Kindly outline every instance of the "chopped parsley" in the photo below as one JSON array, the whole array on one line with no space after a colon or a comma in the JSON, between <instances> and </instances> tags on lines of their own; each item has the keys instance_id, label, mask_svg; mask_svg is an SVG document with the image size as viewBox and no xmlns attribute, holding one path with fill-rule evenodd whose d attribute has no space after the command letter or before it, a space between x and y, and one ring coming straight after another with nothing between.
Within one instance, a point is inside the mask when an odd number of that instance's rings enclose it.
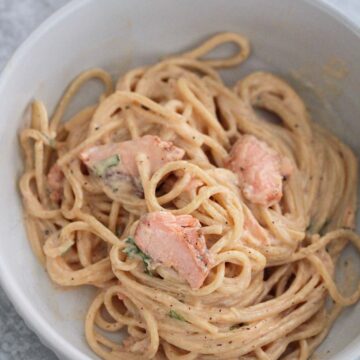
<instances>
[{"instance_id":1,"label":"chopped parsley","mask_svg":"<svg viewBox=\"0 0 360 360\"><path fill-rule=\"evenodd\" d=\"M140 257L142 260L144 264L145 269L145 273L151 275L151 272L150 267L152 259L141 250L136 244L133 238L129 236L125 242L128 246L122 251L125 253L129 256L132 257Z\"/></svg>"},{"instance_id":2,"label":"chopped parsley","mask_svg":"<svg viewBox=\"0 0 360 360\"><path fill-rule=\"evenodd\" d=\"M119 155L114 155L110 157L96 163L93 168L96 175L100 177L104 176L104 175L108 169L109 168L118 165L120 161L120 159Z\"/></svg>"},{"instance_id":3,"label":"chopped parsley","mask_svg":"<svg viewBox=\"0 0 360 360\"><path fill-rule=\"evenodd\" d=\"M186 322L185 318L179 314L174 310L170 310L168 314L169 317L180 321L184 321Z\"/></svg>"}]
</instances>

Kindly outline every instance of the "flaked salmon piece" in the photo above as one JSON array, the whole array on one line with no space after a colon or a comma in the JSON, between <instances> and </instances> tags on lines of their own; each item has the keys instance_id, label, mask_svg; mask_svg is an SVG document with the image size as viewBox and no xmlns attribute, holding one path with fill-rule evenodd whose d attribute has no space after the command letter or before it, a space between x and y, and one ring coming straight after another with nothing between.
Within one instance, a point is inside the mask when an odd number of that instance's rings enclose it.
<instances>
[{"instance_id":1,"label":"flaked salmon piece","mask_svg":"<svg viewBox=\"0 0 360 360\"><path fill-rule=\"evenodd\" d=\"M50 168L48 175L47 176L48 185L50 192L50 199L57 203L61 201L63 195L64 179L64 175L59 165L55 164Z\"/></svg>"},{"instance_id":2,"label":"flaked salmon piece","mask_svg":"<svg viewBox=\"0 0 360 360\"><path fill-rule=\"evenodd\" d=\"M251 135L242 135L233 146L227 161L227 167L237 174L239 179L239 184L245 198L253 203L268 207L273 205L280 201L282 197L283 179L291 174L292 170L292 166L290 160L281 156L275 150L271 148L264 142Z\"/></svg>"},{"instance_id":3,"label":"flaked salmon piece","mask_svg":"<svg viewBox=\"0 0 360 360\"><path fill-rule=\"evenodd\" d=\"M184 150L175 146L170 142L166 141L162 141L159 137L151 135L146 135L138 139L126 141L119 143L114 143L91 147L80 154L81 158L87 166L92 167L102 161L117 155L119 157L119 161L115 166L120 167L123 173L132 176L139 176L138 169L136 163L136 155L140 153L146 154L150 163L151 174L168 162L182 159L185 153Z\"/></svg>"},{"instance_id":4,"label":"flaked salmon piece","mask_svg":"<svg viewBox=\"0 0 360 360\"><path fill-rule=\"evenodd\" d=\"M158 262L167 267L171 267L175 269L181 277L187 281L194 290L200 288L208 275L213 261L212 257L207 248L204 236L201 233L201 225L198 219L190 215L183 215L175 216L168 212L160 211L146 214L140 220L135 232L134 240L138 247L146 254L151 257L154 262Z\"/></svg>"},{"instance_id":5,"label":"flaked salmon piece","mask_svg":"<svg viewBox=\"0 0 360 360\"><path fill-rule=\"evenodd\" d=\"M150 175L168 162L174 161L182 159L185 153L183 149L178 148L168 141L162 141L159 137L151 135L146 135L138 139L118 143L114 143L92 147L87 149L80 154L80 158L85 164L89 168L114 190L118 188L118 184L124 182L132 183L137 188L142 186L139 183L139 174L136 162L136 156L141 153L147 156L150 166Z\"/></svg>"}]
</instances>

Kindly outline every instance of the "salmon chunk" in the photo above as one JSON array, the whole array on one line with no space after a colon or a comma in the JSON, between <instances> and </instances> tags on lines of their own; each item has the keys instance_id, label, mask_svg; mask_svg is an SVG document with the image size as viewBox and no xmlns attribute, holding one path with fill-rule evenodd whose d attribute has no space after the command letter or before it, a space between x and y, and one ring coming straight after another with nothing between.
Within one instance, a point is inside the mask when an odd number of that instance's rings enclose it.
<instances>
[{"instance_id":1,"label":"salmon chunk","mask_svg":"<svg viewBox=\"0 0 360 360\"><path fill-rule=\"evenodd\" d=\"M251 135L242 135L233 146L227 161L227 167L238 175L239 183L244 196L250 202L268 207L273 205L280 201L282 197L283 180L285 176L289 176L292 171L292 166L289 159L281 156L275 150L271 148L264 142Z\"/></svg>"},{"instance_id":2,"label":"salmon chunk","mask_svg":"<svg viewBox=\"0 0 360 360\"><path fill-rule=\"evenodd\" d=\"M47 176L48 185L50 192L50 199L57 203L61 201L63 195L64 179L64 175L59 165L55 164L50 168L50 170Z\"/></svg>"},{"instance_id":3,"label":"salmon chunk","mask_svg":"<svg viewBox=\"0 0 360 360\"><path fill-rule=\"evenodd\" d=\"M204 236L200 233L201 225L197 219L190 215L183 215L175 216L168 212L160 211L146 214L141 219L136 229L134 239L137 246L146 254L151 257L154 262L158 262L165 266L174 268L182 278L186 280L193 289L197 289L201 287L209 273L210 267L213 262L211 255L207 249Z\"/></svg>"},{"instance_id":4,"label":"salmon chunk","mask_svg":"<svg viewBox=\"0 0 360 360\"><path fill-rule=\"evenodd\" d=\"M136 156L141 153L146 155L150 165L150 175L167 163L173 161L182 159L185 153L184 150L174 146L171 142L163 141L158 136L146 135L138 139L117 143L112 143L104 145L96 146L87 149L80 154L80 158L85 164L91 170L115 191L122 182L131 182L135 186L139 187L139 174L136 162Z\"/></svg>"}]
</instances>

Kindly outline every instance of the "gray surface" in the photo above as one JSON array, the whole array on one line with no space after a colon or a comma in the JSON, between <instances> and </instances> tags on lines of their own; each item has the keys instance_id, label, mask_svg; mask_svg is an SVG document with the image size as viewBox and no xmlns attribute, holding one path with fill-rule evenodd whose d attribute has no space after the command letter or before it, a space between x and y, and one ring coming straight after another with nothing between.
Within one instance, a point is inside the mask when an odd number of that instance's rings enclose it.
<instances>
[{"instance_id":1,"label":"gray surface","mask_svg":"<svg viewBox=\"0 0 360 360\"><path fill-rule=\"evenodd\" d=\"M2 69L6 62L19 44L23 41L34 28L53 12L69 1L67 0L0 0L0 69ZM42 345L35 334L28 328L17 314L4 293L0 287L0 360L49 360L56 359L56 356ZM326 0L353 21L360 26L360 0Z\"/></svg>"}]
</instances>

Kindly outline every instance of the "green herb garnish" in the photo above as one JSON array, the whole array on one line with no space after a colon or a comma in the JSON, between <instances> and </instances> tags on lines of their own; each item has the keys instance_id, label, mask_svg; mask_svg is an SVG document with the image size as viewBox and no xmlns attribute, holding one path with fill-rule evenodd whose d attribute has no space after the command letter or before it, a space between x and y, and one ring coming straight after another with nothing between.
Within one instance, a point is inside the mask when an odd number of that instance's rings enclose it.
<instances>
[{"instance_id":1,"label":"green herb garnish","mask_svg":"<svg viewBox=\"0 0 360 360\"><path fill-rule=\"evenodd\" d=\"M168 314L169 317L180 321L184 321L186 322L185 318L179 314L174 310L170 310Z\"/></svg>"},{"instance_id":2,"label":"green herb garnish","mask_svg":"<svg viewBox=\"0 0 360 360\"><path fill-rule=\"evenodd\" d=\"M122 251L125 253L129 256L136 257L140 257L144 263L145 271L147 274L151 275L151 272L150 267L152 259L141 250L136 244L133 238L129 236L125 242L128 246Z\"/></svg>"},{"instance_id":3,"label":"green herb garnish","mask_svg":"<svg viewBox=\"0 0 360 360\"><path fill-rule=\"evenodd\" d=\"M104 175L108 168L118 165L120 161L120 159L119 155L114 155L110 157L96 163L93 168L97 176L101 177Z\"/></svg>"}]
</instances>

